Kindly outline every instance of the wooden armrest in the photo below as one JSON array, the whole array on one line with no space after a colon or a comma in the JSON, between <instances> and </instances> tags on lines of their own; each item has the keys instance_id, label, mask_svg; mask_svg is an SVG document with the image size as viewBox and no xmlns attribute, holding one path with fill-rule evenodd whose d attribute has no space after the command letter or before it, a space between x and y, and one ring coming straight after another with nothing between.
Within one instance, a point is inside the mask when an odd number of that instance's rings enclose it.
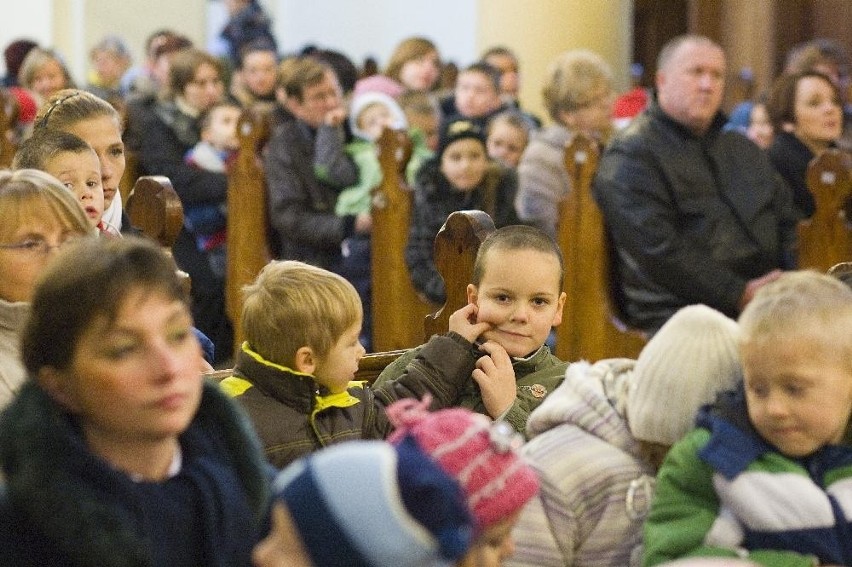
<instances>
[{"instance_id":1,"label":"wooden armrest","mask_svg":"<svg viewBox=\"0 0 852 567\"><path fill-rule=\"evenodd\" d=\"M852 231L848 222L847 213L852 185L852 171L850 171L850 154L836 149L829 149L813 159L807 169L807 185L814 198L816 209L813 216L800 222L797 228L799 241L799 268L811 268L825 272L836 264L852 259Z\"/></svg>"}]
</instances>

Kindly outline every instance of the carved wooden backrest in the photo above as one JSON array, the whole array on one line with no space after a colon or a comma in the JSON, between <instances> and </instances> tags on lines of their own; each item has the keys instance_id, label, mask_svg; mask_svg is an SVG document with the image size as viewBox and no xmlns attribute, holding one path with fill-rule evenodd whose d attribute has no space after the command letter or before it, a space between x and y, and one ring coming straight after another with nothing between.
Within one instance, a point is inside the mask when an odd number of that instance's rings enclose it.
<instances>
[{"instance_id":1,"label":"carved wooden backrest","mask_svg":"<svg viewBox=\"0 0 852 567\"><path fill-rule=\"evenodd\" d=\"M146 236L159 243L169 254L183 226L183 208L179 197L173 188L170 179L164 176L143 176L138 178L128 197L126 205L126 211L132 225L140 230ZM188 274L179 270L180 275L187 295L191 284Z\"/></svg>"},{"instance_id":2,"label":"carved wooden backrest","mask_svg":"<svg viewBox=\"0 0 852 567\"><path fill-rule=\"evenodd\" d=\"M242 298L242 287L254 281L259 272L270 261L266 186L261 156L261 152L271 134L271 126L268 114L247 110L242 113L238 124L239 150L228 177L227 201L228 205L227 230L226 305L227 313L233 324L236 352L244 340L241 324Z\"/></svg>"},{"instance_id":3,"label":"carved wooden backrest","mask_svg":"<svg viewBox=\"0 0 852 567\"><path fill-rule=\"evenodd\" d=\"M409 348L419 344L423 341L422 324L423 318L437 307L422 300L413 288L404 256L408 235L414 195L405 180L405 169L412 152L412 142L404 130L385 129L378 141L380 166L382 171L382 183L374 189L372 203L373 227L371 237L372 311L373 324L372 339L376 352Z\"/></svg>"},{"instance_id":4,"label":"carved wooden backrest","mask_svg":"<svg viewBox=\"0 0 852 567\"><path fill-rule=\"evenodd\" d=\"M424 323L425 340L435 334L447 333L449 315L467 304L466 286L472 282L474 263L480 245L488 235L496 229L491 217L482 211L476 210L452 212L436 236L434 246L435 265L445 282L446 298L445 304L436 312L426 316Z\"/></svg>"},{"instance_id":5,"label":"carved wooden backrest","mask_svg":"<svg viewBox=\"0 0 852 567\"><path fill-rule=\"evenodd\" d=\"M18 119L19 107L17 100L14 95L6 89L0 89L0 168L9 168L17 151L15 127Z\"/></svg>"},{"instance_id":6,"label":"carved wooden backrest","mask_svg":"<svg viewBox=\"0 0 852 567\"><path fill-rule=\"evenodd\" d=\"M852 193L852 156L848 153L830 148L812 160L807 170L807 183L816 203L816 211L811 218L801 221L798 226L799 252L799 268L811 268L824 272L836 264L846 261L852 260L852 227L847 217L849 200Z\"/></svg>"},{"instance_id":7,"label":"carved wooden backrest","mask_svg":"<svg viewBox=\"0 0 852 567\"><path fill-rule=\"evenodd\" d=\"M592 195L592 181L597 170L600 153L597 142L584 134L577 134L565 149L564 161L571 180L571 190L560 204L557 240L564 257L566 302L561 325L556 328L556 355L563 360L597 360L614 357L636 357L647 340L642 333L626 328L617 315L616 293L612 286L610 249L602 215Z\"/></svg>"}]
</instances>

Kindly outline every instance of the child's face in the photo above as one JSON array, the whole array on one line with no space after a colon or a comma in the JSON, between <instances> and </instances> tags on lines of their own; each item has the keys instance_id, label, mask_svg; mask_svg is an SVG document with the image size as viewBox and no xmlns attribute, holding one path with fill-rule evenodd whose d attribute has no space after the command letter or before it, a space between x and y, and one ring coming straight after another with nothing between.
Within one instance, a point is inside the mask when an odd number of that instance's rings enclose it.
<instances>
[{"instance_id":1,"label":"child's face","mask_svg":"<svg viewBox=\"0 0 852 567\"><path fill-rule=\"evenodd\" d=\"M463 138L453 142L447 146L441 158L440 170L446 176L450 183L456 190L465 192L474 190L481 182L485 174L488 163L485 149L480 141L470 138Z\"/></svg>"},{"instance_id":2,"label":"child's face","mask_svg":"<svg viewBox=\"0 0 852 567\"><path fill-rule=\"evenodd\" d=\"M316 366L313 373L317 382L329 389L330 393L339 393L345 391L350 381L354 379L354 375L358 368L358 363L366 352L359 339L362 323L360 318L351 327L346 330L325 356L317 357Z\"/></svg>"},{"instance_id":3,"label":"child's face","mask_svg":"<svg viewBox=\"0 0 852 567\"><path fill-rule=\"evenodd\" d=\"M427 147L434 152L437 151L439 142L439 119L435 114L429 113L421 113L411 112L405 114L410 128L417 128L423 133Z\"/></svg>"},{"instance_id":4,"label":"child's face","mask_svg":"<svg viewBox=\"0 0 852 567\"><path fill-rule=\"evenodd\" d=\"M224 106L213 109L209 124L202 133L202 139L210 144L218 150L230 150L238 148L239 144L237 132L237 126L241 112L240 108L233 106Z\"/></svg>"},{"instance_id":5,"label":"child's face","mask_svg":"<svg viewBox=\"0 0 852 567\"><path fill-rule=\"evenodd\" d=\"M774 134L774 129L768 115L766 108L763 104L755 104L752 109L750 115L749 124L747 128L747 137L763 149L767 149L772 145Z\"/></svg>"},{"instance_id":6,"label":"child's face","mask_svg":"<svg viewBox=\"0 0 852 567\"><path fill-rule=\"evenodd\" d=\"M60 63L51 59L43 64L33 75L31 88L42 97L46 99L53 93L67 86L64 72Z\"/></svg>"},{"instance_id":7,"label":"child's face","mask_svg":"<svg viewBox=\"0 0 852 567\"><path fill-rule=\"evenodd\" d=\"M487 76L479 72L461 72L458 78L455 90L455 102L458 112L463 116L469 118L475 118L487 115L500 107L501 101L499 93Z\"/></svg>"},{"instance_id":8,"label":"child's face","mask_svg":"<svg viewBox=\"0 0 852 567\"><path fill-rule=\"evenodd\" d=\"M91 225L95 227L100 223L104 209L104 195L102 186L100 164L97 156L93 151L88 150L77 153L68 151L59 153L45 162L45 171L58 179L63 185L74 193L81 204Z\"/></svg>"},{"instance_id":9,"label":"child's face","mask_svg":"<svg viewBox=\"0 0 852 567\"><path fill-rule=\"evenodd\" d=\"M835 350L835 344L818 335L799 334L794 338L783 340L762 340L745 343L741 348L746 398L750 420L760 435L787 457L806 457L825 445L837 443L841 440L852 412L852 371L847 360Z\"/></svg>"},{"instance_id":10,"label":"child's face","mask_svg":"<svg viewBox=\"0 0 852 567\"><path fill-rule=\"evenodd\" d=\"M361 112L358 117L357 122L359 128L366 133L369 140L374 141L380 137L384 128L392 128L394 119L390 110L386 105L379 103L373 103L367 105Z\"/></svg>"},{"instance_id":11,"label":"child's face","mask_svg":"<svg viewBox=\"0 0 852 567\"><path fill-rule=\"evenodd\" d=\"M542 347L552 328L560 323L566 295L559 287L560 274L559 261L554 255L530 249L503 249L498 247L489 250L485 259L485 270L479 286L468 285L468 302L478 305L477 322L489 322L493 328L483 334L481 339L494 341L502 346L510 356L519 357L526 356Z\"/></svg>"},{"instance_id":12,"label":"child's face","mask_svg":"<svg viewBox=\"0 0 852 567\"><path fill-rule=\"evenodd\" d=\"M487 139L488 156L500 162L510 168L517 168L527 143L527 135L525 131L506 122L501 121L493 123L492 127Z\"/></svg>"},{"instance_id":13,"label":"child's face","mask_svg":"<svg viewBox=\"0 0 852 567\"><path fill-rule=\"evenodd\" d=\"M477 539L463 559L459 563L460 567L500 567L506 559L510 558L514 553L514 543L511 532L518 520L520 512L517 512L485 530Z\"/></svg>"}]
</instances>

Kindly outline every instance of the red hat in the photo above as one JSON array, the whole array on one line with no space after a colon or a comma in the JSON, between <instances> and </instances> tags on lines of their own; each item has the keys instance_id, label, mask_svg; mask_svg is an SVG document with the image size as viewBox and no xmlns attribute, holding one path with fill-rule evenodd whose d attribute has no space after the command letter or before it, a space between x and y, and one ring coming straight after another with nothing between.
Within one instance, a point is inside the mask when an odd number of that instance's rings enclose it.
<instances>
[{"instance_id":1,"label":"red hat","mask_svg":"<svg viewBox=\"0 0 852 567\"><path fill-rule=\"evenodd\" d=\"M537 493L539 485L536 473L517 452L524 439L505 421L493 422L487 417L464 408L454 408L431 412L427 411L431 398L427 395L422 402L410 399L400 400L387 408L387 415L396 428L388 440L396 445L409 438L461 485L479 533L518 511Z\"/></svg>"}]
</instances>

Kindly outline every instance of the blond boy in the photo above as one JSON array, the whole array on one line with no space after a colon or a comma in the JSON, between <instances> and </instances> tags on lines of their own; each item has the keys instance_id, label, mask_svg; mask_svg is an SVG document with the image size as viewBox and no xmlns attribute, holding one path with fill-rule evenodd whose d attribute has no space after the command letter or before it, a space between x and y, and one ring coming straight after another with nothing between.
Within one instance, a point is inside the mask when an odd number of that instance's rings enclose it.
<instances>
[{"instance_id":1,"label":"blond boy","mask_svg":"<svg viewBox=\"0 0 852 567\"><path fill-rule=\"evenodd\" d=\"M233 374L220 383L224 390L239 401L248 412L263 443L268 460L279 469L306 454L331 444L354 439L384 438L391 430L383 408L389 403L403 397L420 397L428 391L438 406L446 406L460 394L461 382L440 381L413 374L375 388L353 380L359 361L365 352L359 340L362 321L362 306L354 287L342 277L326 270L296 261L275 261L265 266L254 283L245 287L242 324L246 339L239 352Z\"/></svg>"},{"instance_id":2,"label":"blond boy","mask_svg":"<svg viewBox=\"0 0 852 567\"><path fill-rule=\"evenodd\" d=\"M657 491L645 529L644 565L655 565L684 556L736 556L771 566L852 565L852 522L848 503L852 501L852 447L849 424L852 407L852 290L834 278L814 272L790 272L760 289L739 318L741 334L740 349L744 373L744 388L735 395L723 398L699 414L698 428L672 448L658 475Z\"/></svg>"},{"instance_id":3,"label":"blond boy","mask_svg":"<svg viewBox=\"0 0 852 567\"><path fill-rule=\"evenodd\" d=\"M551 354L545 342L553 326L560 324L566 295L562 292L563 262L559 248L549 236L534 227L511 225L497 230L487 237L477 253L472 281L467 288L468 305L451 315L448 334L433 337L424 345L408 352L382 372L377 381L381 384L398 376L424 375L432 380L462 381L466 386L455 403L496 419L504 418L519 432L523 433L529 413L562 381L567 365Z\"/></svg>"}]
</instances>

